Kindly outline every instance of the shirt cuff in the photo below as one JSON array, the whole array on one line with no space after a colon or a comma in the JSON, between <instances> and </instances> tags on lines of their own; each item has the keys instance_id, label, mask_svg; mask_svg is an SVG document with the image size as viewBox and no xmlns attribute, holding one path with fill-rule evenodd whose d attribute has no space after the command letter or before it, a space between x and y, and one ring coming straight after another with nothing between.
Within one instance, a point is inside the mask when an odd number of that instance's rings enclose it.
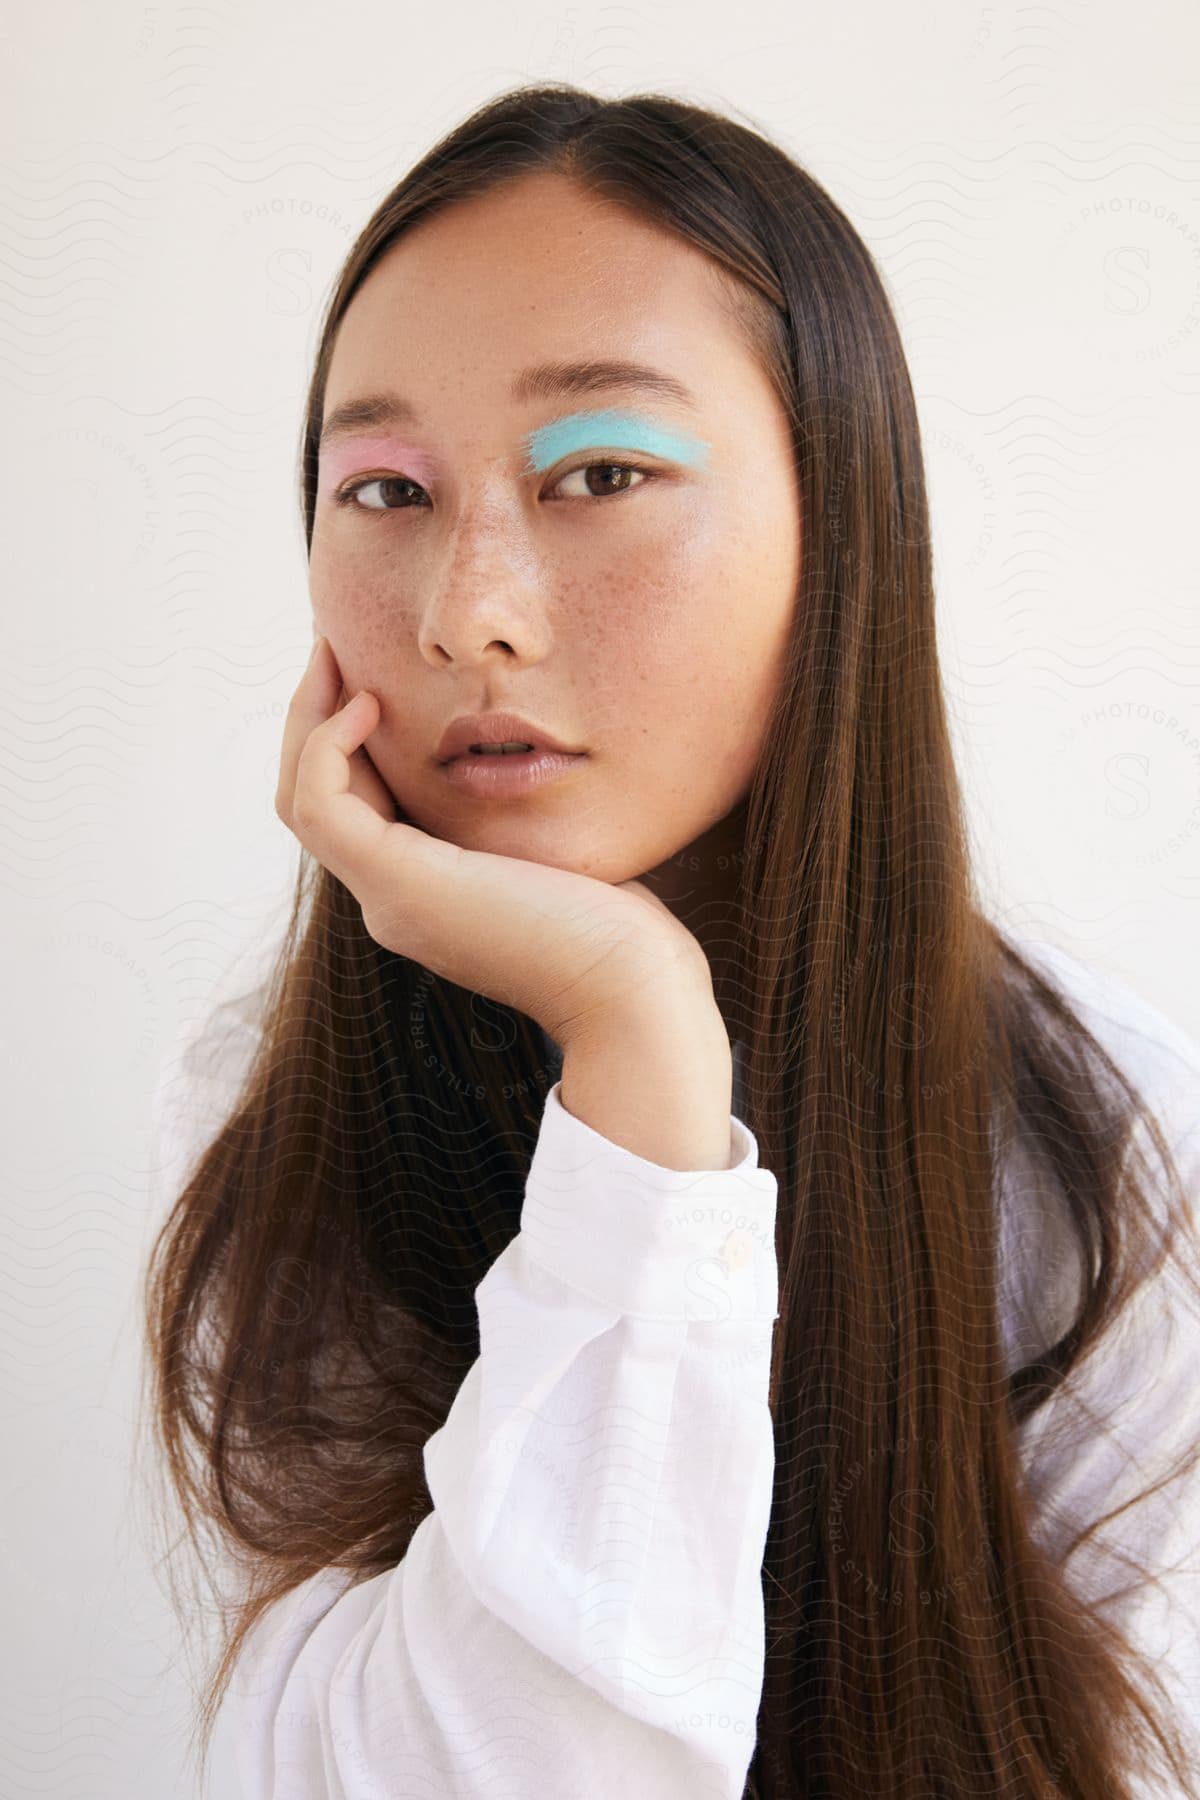
<instances>
[{"instance_id":1,"label":"shirt cuff","mask_svg":"<svg viewBox=\"0 0 1200 1800\"><path fill-rule=\"evenodd\" d=\"M623 1314L653 1319L716 1323L729 1318L770 1322L779 1317L775 1230L778 1183L773 1173L759 1168L757 1138L741 1120L730 1114L734 1166L723 1170L677 1170L653 1163L612 1142L562 1106L558 1081L549 1089L527 1181L520 1222L523 1249L531 1260L575 1290Z\"/></svg>"}]
</instances>

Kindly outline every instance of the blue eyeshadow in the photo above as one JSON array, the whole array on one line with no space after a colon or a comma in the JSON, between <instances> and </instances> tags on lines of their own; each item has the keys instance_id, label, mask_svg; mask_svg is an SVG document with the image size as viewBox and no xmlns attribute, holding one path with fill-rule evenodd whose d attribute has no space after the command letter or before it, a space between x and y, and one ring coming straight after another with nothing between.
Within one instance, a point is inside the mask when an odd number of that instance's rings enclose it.
<instances>
[{"instance_id":1,"label":"blue eyeshadow","mask_svg":"<svg viewBox=\"0 0 1200 1800\"><path fill-rule=\"evenodd\" d=\"M704 466L711 444L694 436L661 428L638 413L619 409L603 409L572 413L529 433L524 441L527 449L526 471L542 470L574 450L592 448L643 450L651 454L692 465Z\"/></svg>"}]
</instances>

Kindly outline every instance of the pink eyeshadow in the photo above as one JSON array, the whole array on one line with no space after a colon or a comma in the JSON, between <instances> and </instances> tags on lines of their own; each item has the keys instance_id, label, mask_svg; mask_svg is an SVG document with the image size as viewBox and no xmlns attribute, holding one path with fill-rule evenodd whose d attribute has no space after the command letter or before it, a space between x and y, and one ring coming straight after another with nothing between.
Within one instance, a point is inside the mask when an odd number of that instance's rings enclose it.
<instances>
[{"instance_id":1,"label":"pink eyeshadow","mask_svg":"<svg viewBox=\"0 0 1200 1800\"><path fill-rule=\"evenodd\" d=\"M389 436L369 437L363 436L336 442L320 453L318 473L318 495L323 496L350 476L357 474L368 475L384 473L410 478L424 487L431 481L435 465L426 453Z\"/></svg>"}]
</instances>

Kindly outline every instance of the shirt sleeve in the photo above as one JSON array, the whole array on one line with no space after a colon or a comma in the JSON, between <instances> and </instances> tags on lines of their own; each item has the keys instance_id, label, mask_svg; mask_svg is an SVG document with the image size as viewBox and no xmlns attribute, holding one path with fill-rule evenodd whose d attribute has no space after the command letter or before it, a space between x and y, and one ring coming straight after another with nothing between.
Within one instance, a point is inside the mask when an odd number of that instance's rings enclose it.
<instances>
[{"instance_id":1,"label":"shirt sleeve","mask_svg":"<svg viewBox=\"0 0 1200 1800\"><path fill-rule=\"evenodd\" d=\"M766 1651L761 1573L773 1489L774 1441L768 1394L773 1322L778 1316L775 1175L758 1167L755 1135L731 1114L732 1168L720 1171L672 1171L621 1148L565 1110L558 1081L548 1092L516 1234L475 1290L481 1350L423 1455L434 1511L420 1523L401 1564L352 1587L345 1572L328 1571L296 1588L259 1621L244 1645L222 1710L245 1800L444 1800L610 1799L624 1791L640 1800L740 1800L755 1743Z\"/></svg>"},{"instance_id":2,"label":"shirt sleeve","mask_svg":"<svg viewBox=\"0 0 1200 1800\"><path fill-rule=\"evenodd\" d=\"M1180 1731L1194 1767L1200 1767L1200 1467L1165 1483L1158 1492L1101 1526L1069 1556L1075 1534L1169 1474L1200 1437L1200 1303L1186 1278L1170 1260L1148 1277L1086 1360L1021 1429L1022 1463L1035 1510L1037 1537L1056 1560L1063 1560L1070 1581L1126 1632L1134 1649L1146 1655L1164 1684L1168 1717ZM1158 1011L1112 982L1080 971L1076 987L1090 996L1087 1021L1136 1080L1161 1121L1180 1175L1187 1206L1177 1225L1179 1254L1194 1279L1200 1272L1200 1048ZM1177 1800L1181 1790L1158 1781L1151 1787L1131 1786L1138 1800ZM1177 1213L1156 1205L1158 1226L1177 1220ZM1159 1707L1164 1699L1151 1688L1146 1697ZM1070 979L1078 968L1059 954ZM1140 1582L1139 1563L1156 1580Z\"/></svg>"}]
</instances>

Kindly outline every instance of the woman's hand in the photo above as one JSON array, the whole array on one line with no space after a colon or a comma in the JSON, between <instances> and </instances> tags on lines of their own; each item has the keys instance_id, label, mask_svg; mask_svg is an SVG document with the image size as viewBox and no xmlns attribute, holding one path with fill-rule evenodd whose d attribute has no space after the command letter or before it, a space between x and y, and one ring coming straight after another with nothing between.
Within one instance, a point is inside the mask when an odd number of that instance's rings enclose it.
<instances>
[{"instance_id":1,"label":"woman's hand","mask_svg":"<svg viewBox=\"0 0 1200 1800\"><path fill-rule=\"evenodd\" d=\"M369 758L363 742L379 722L379 704L368 690L348 701L331 645L321 637L288 708L275 810L300 843L356 895L370 937L455 983L529 1015L564 1049L572 1038L680 997L712 999L711 973L701 945L658 898L636 880L612 884L529 860L470 850L433 836L398 818L398 803Z\"/></svg>"}]
</instances>

